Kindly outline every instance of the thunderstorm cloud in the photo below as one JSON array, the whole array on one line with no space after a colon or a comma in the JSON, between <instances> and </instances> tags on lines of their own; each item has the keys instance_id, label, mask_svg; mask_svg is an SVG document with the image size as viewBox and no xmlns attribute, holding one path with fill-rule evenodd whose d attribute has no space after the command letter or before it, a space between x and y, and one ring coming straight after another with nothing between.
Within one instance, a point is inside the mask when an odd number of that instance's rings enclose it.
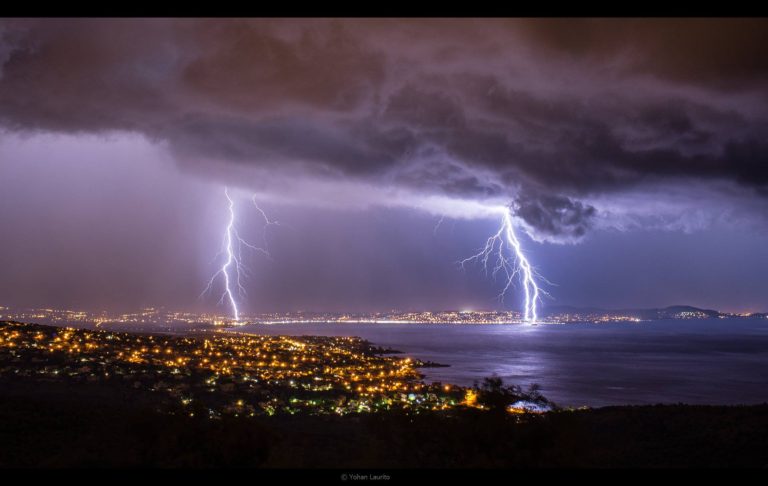
<instances>
[{"instance_id":1,"label":"thunderstorm cloud","mask_svg":"<svg viewBox=\"0 0 768 486\"><path fill-rule=\"evenodd\" d=\"M768 25L765 20L654 19L650 20L180 20L67 20L4 20L0 22L0 124L8 132L89 134L136 133L166 147L181 168L208 173L230 184L242 180L243 171L258 173L262 192L290 193L293 199L325 197L312 188L338 185L359 199L397 199L406 206L420 197L509 205L530 235L539 241L575 242L594 227L704 227L711 220L739 212L745 220L763 222L768 194ZM632 201L652 193L657 203L652 214ZM704 194L712 207L699 207Z\"/></svg>"},{"instance_id":2,"label":"thunderstorm cloud","mask_svg":"<svg viewBox=\"0 0 768 486\"><path fill-rule=\"evenodd\" d=\"M571 239L577 240L585 234L591 225L596 212L595 208L565 197L557 196L532 196L525 194L516 198L512 207L513 213L521 219L530 228L532 234L548 240L559 241Z\"/></svg>"}]
</instances>

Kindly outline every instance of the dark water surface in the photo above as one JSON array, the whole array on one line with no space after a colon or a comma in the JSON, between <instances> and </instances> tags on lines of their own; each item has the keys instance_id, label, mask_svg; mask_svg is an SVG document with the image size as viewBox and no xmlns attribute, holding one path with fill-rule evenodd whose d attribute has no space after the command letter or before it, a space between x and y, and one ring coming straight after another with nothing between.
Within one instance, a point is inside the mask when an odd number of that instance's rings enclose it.
<instances>
[{"instance_id":1,"label":"dark water surface","mask_svg":"<svg viewBox=\"0 0 768 486\"><path fill-rule=\"evenodd\" d=\"M581 324L528 326L514 325L386 324L299 324L249 325L236 328L240 332L277 335L336 335L359 336L378 346L395 348L412 357L451 365L446 368L426 368L421 370L426 376L425 380L467 385L495 373L509 382L523 385L539 383L545 396L565 406L672 403L711 404L750 404L768 402L768 320L748 319L662 320L633 324Z\"/></svg>"}]
</instances>

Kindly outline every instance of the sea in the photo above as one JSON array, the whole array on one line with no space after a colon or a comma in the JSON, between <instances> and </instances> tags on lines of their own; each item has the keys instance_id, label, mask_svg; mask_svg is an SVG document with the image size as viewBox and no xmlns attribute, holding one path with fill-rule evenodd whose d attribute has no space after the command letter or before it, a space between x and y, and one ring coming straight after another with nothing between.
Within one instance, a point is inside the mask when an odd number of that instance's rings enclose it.
<instances>
[{"instance_id":1,"label":"sea","mask_svg":"<svg viewBox=\"0 0 768 486\"><path fill-rule=\"evenodd\" d=\"M527 386L534 383L540 384L543 395L563 407L626 405L631 404L756 404L768 402L768 319L723 319L662 320L633 323L583 323L526 325L514 324L475 325L461 324L324 323L254 324L233 328L238 332L275 335L359 336L377 346L401 350L404 356L449 365L445 367L420 368L426 382L448 383L469 386L495 374L506 383Z\"/></svg>"}]
</instances>

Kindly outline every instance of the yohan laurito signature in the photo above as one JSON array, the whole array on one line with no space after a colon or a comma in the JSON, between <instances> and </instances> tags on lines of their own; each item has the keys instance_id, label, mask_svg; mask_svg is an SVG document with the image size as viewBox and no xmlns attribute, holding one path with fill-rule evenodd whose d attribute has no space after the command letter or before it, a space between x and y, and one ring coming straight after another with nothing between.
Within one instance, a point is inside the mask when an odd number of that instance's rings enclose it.
<instances>
[{"instance_id":1,"label":"yohan laurito signature","mask_svg":"<svg viewBox=\"0 0 768 486\"><path fill-rule=\"evenodd\" d=\"M347 481L349 480L354 481L386 481L391 479L391 476L387 474L372 474L350 473L341 474L341 481Z\"/></svg>"}]
</instances>

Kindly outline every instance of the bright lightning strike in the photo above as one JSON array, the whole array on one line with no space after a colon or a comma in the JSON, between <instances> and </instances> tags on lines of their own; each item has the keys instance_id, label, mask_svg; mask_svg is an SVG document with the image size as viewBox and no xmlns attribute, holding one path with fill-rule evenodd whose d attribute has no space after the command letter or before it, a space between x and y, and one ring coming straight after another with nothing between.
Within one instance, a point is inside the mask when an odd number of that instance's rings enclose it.
<instances>
[{"instance_id":1,"label":"bright lightning strike","mask_svg":"<svg viewBox=\"0 0 768 486\"><path fill-rule=\"evenodd\" d=\"M504 272L507 283L499 295L499 299L503 302L504 297L513 284L515 276L519 275L524 293L524 319L526 323L533 323L538 320L537 307L541 294L547 294L537 284L535 278L539 276L526 258L515 232L511 212L506 208L499 208L502 218L499 230L487 240L484 247L476 254L459 262L462 268L469 262L480 261L487 274L489 264L495 259L492 274L494 279L499 272ZM513 255L508 255L510 250Z\"/></svg>"},{"instance_id":2,"label":"bright lightning strike","mask_svg":"<svg viewBox=\"0 0 768 486\"><path fill-rule=\"evenodd\" d=\"M225 254L226 258L222 266L211 278L200 297L211 291L213 285L217 278L222 277L224 289L218 302L220 306L226 299L229 303L234 320L239 322L240 316L236 296L242 297L246 295L246 290L242 283L242 276L248 276L248 270L243 264L242 251L243 247L260 253L271 259L267 246L266 234L264 237L264 247L258 247L241 238L237 230L234 200L230 197L228 188L224 187L224 193L228 203L229 217L224 236L223 248L218 254ZM275 225L281 225L276 221L271 221L266 214L256 203L255 198L253 202L257 209L266 221L266 226Z\"/></svg>"}]
</instances>

